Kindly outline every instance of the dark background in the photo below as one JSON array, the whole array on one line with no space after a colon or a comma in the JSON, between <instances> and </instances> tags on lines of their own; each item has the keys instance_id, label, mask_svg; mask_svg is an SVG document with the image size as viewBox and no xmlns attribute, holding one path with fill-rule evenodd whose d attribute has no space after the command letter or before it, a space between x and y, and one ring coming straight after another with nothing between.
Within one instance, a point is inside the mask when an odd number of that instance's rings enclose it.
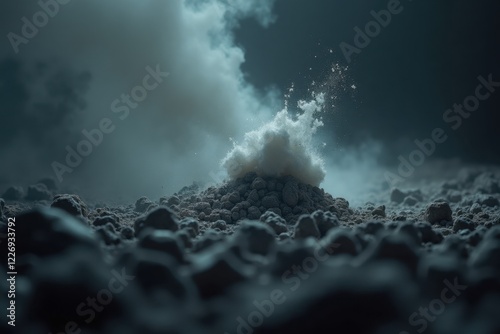
<instances>
[{"instance_id":1,"label":"dark background","mask_svg":"<svg viewBox=\"0 0 500 334\"><path fill-rule=\"evenodd\" d=\"M391 23L358 54L353 54L348 74L357 86L355 99L341 99L337 113L328 119L336 141L345 145L353 145L370 138L381 140L391 154L386 156L394 162L394 154L406 154L413 140L429 137L433 128L440 127L446 130L449 137L446 143L438 147L435 156L444 158L459 157L468 162L500 162L500 151L498 137L500 91L481 104L480 108L454 132L442 119L443 113L455 103L460 103L476 89L479 74L486 77L491 73L495 81L500 81L500 49L499 45L500 19L500 2L493 0L476 1L446 0L442 1L401 1L404 11L392 17ZM237 33L237 38L246 50L246 62L244 66L249 81L260 87L275 84L284 90L293 82L297 91L305 96L312 80L322 77L332 63L347 64L338 45L343 41L353 45L354 26L362 27L373 18L369 11L387 9L387 0L370 1L278 0L275 9L278 21L265 30L250 20L244 21Z\"/></svg>"},{"instance_id":2,"label":"dark background","mask_svg":"<svg viewBox=\"0 0 500 334\"><path fill-rule=\"evenodd\" d=\"M257 128L279 110L284 95L293 83L294 91L289 100L291 106L301 99L309 100L319 84L336 80L331 67L348 68L342 88L330 84L330 96L336 96L335 108L328 107L316 144L327 144L319 150L327 161L353 158L345 170L353 171L353 165L364 165L365 170L355 172L356 176L381 166L383 170L397 166L399 155L406 157L416 148L413 142L430 137L433 129L442 127L449 138L429 159L458 158L468 163L500 163L498 139L500 90L494 94L455 131L441 119L445 111L475 92L479 76L500 81L499 1L402 0L402 13L392 16L391 22L348 64L339 46L342 42L354 44L354 27L364 28L373 18L369 12L387 9L388 0L276 0L272 9L271 0L172 0L136 2L101 1L73 2L61 7L60 11L18 55L14 53L6 36L9 31L19 32L23 16L30 16L39 9L38 1L8 1L0 5L0 97L0 185L32 183L44 176L55 176L50 163L65 160L67 145L74 147L82 138L81 129L93 129L102 117L113 117L109 103L123 92L128 92L144 75L144 66L158 64L173 74L124 122L71 174L67 174L63 186L76 184L118 193L161 194L170 193L195 180L214 181L210 175L218 172L219 163L232 146L232 137L241 140L246 132ZM197 3L226 8L227 17L207 16L207 22L190 21L192 12L186 4ZM225 42L211 50L206 27L217 27L224 26L214 37ZM217 56L217 52L225 48L233 50L232 59ZM271 11L277 20L269 25L264 24ZM245 78L241 80L239 48L245 60L241 66ZM337 167L329 175L343 179ZM262 95L247 93L255 88ZM273 92L279 92L281 99L274 99ZM232 12L226 4L239 8Z\"/></svg>"}]
</instances>

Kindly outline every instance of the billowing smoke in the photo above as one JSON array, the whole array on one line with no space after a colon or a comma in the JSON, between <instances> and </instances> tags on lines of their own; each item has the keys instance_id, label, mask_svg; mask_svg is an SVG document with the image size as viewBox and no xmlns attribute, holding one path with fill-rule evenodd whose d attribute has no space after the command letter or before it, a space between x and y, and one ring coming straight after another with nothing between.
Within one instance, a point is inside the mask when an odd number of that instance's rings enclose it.
<instances>
[{"instance_id":1,"label":"billowing smoke","mask_svg":"<svg viewBox=\"0 0 500 334\"><path fill-rule=\"evenodd\" d=\"M302 112L294 120L286 108L276 114L273 120L264 124L256 130L246 133L243 142L236 144L223 160L222 164L231 178L241 177L249 172L255 172L259 175L277 177L287 175L291 175L303 182L317 186L323 181L325 174L323 162L313 144L313 136L323 123L318 116L325 102L323 94L318 94L313 101L299 101L298 106Z\"/></svg>"},{"instance_id":2,"label":"billowing smoke","mask_svg":"<svg viewBox=\"0 0 500 334\"><path fill-rule=\"evenodd\" d=\"M273 22L273 1L181 0L107 1L90 0L72 2L59 6L57 14L27 43L18 45L20 53L16 54L6 38L1 57L15 59L4 63L2 77L6 78L0 96L2 107L2 133L0 174L5 182L33 182L46 175L58 176L53 167L56 161L62 188L115 199L118 194L134 199L141 195L156 196L172 193L195 181L219 182L226 176L237 177L250 170L265 175L293 175L305 183L322 186L335 195L364 187L358 175L367 175L373 168L366 168L355 177L356 166L369 166L362 161L368 154L361 154L359 160L347 159L339 152L331 131L332 123L348 111L331 109L345 94L350 95L353 87L345 71L337 65L325 70L326 78L317 78L309 93L300 92L298 100L314 91L321 92L308 102L300 102L297 109L287 106L276 114L282 107L274 90L260 91L248 83L241 68L245 60L244 49L235 43L233 33L241 19L254 18L265 27ZM5 36L10 32L22 35L23 15L29 20L42 9L37 2L12 2L8 11L0 11L1 33ZM77 160L70 152L82 151L91 136L96 144L90 147L91 153ZM95 132L103 127L110 130L101 137ZM144 97L140 96L141 88L148 88ZM71 154L72 165L67 164Z\"/></svg>"},{"instance_id":3,"label":"billowing smoke","mask_svg":"<svg viewBox=\"0 0 500 334\"><path fill-rule=\"evenodd\" d=\"M233 32L241 19L254 18L264 26L273 23L272 9L274 0L240 1L210 0L126 1L112 0L108 1L91 0L87 1L74 1L58 6L56 15L24 43L16 45L20 53L16 54L6 38L1 57L12 57L28 67L45 60L62 64L70 64L75 73L90 72L92 79L85 94L86 108L83 113L71 105L62 113L65 122L59 121L51 126L40 124L41 131L51 133L50 156L57 164L62 187L75 185L102 194L159 195L175 191L195 180L210 180L210 173L219 169L219 161L231 147L231 140L256 127L263 118L268 118L276 108L274 91L259 91L246 82L241 66L245 60L244 50L234 43ZM37 159L31 159L28 169L38 171L43 176L49 174L56 177L53 165L47 159L47 141L22 143L20 139L10 141L8 148L2 148L2 172L10 180L36 177L26 175L18 166L23 163L21 148ZM24 17L31 22L34 14L43 10L38 3L10 2L8 11L0 11L1 31L5 37L10 31L22 36ZM71 155L72 166L67 163L69 153L79 149L91 153L78 159ZM90 148L81 143L88 140L84 133L94 133L94 145ZM37 117L43 118L54 112L52 108L40 108ZM107 131L102 138L95 131L104 119ZM156 81L151 78L151 70L169 74ZM152 89L143 94L144 82ZM61 106L54 98L49 106ZM23 128L14 126L13 131L21 132ZM30 84L31 76L22 79ZM22 138L14 134L13 138Z\"/></svg>"}]
</instances>

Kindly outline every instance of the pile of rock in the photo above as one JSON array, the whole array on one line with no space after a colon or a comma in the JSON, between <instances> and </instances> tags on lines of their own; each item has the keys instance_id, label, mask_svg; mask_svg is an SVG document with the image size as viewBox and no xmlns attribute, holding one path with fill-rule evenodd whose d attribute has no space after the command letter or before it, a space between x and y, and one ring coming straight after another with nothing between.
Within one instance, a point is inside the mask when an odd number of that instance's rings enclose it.
<instances>
[{"instance_id":1,"label":"pile of rock","mask_svg":"<svg viewBox=\"0 0 500 334\"><path fill-rule=\"evenodd\" d=\"M215 222L221 220L228 224L234 224L245 219L258 220L266 213L272 212L281 217L289 224L294 224L302 214L308 214L318 210L334 212L339 218L348 216L350 212L348 201L336 199L322 189L302 183L290 176L275 178L263 178L254 173L249 173L244 177L234 181L230 181L219 187L211 187L201 192L195 187L183 190L171 197L161 199L159 204L169 206L181 217L193 217L198 219L202 222Z\"/></svg>"}]
</instances>

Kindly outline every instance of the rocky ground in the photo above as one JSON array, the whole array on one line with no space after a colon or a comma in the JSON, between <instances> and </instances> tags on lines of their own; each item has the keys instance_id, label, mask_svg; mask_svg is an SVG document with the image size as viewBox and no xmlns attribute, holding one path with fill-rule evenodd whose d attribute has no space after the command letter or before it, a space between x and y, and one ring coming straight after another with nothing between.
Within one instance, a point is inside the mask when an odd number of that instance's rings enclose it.
<instances>
[{"instance_id":1,"label":"rocky ground","mask_svg":"<svg viewBox=\"0 0 500 334\"><path fill-rule=\"evenodd\" d=\"M195 185L183 188L176 194L153 201L144 197L129 205L106 205L72 194L60 194L54 181L48 178L26 188L10 186L5 189L0 204L3 255L7 252L7 224L15 216L16 290L15 333L283 333L335 332L366 333L500 333L500 168L465 168L454 177L440 182L423 180L412 188L385 189L366 195L368 202L360 206L352 206L347 199L333 197L323 189L302 184L292 177L263 178L251 173L240 179L205 189ZM2 261L1 280L2 290L9 291L6 261ZM13 329L4 318L0 330L6 333Z\"/></svg>"}]
</instances>

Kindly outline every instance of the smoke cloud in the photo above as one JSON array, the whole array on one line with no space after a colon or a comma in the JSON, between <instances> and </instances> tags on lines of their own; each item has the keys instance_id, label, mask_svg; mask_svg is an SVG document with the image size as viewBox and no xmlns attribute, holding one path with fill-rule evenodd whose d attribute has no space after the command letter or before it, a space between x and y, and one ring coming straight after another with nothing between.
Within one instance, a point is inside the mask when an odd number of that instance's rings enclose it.
<instances>
[{"instance_id":1,"label":"smoke cloud","mask_svg":"<svg viewBox=\"0 0 500 334\"><path fill-rule=\"evenodd\" d=\"M67 147L76 150L79 142L86 139L82 132L98 129L102 119L110 119L114 128L71 173L64 173L61 190L89 193L94 198L131 200L143 195L154 197L172 193L194 181L219 182L221 175L236 178L249 171L271 176L290 174L306 183L322 186L334 195L347 197L364 191L376 168L374 148L365 149L359 154L339 150L332 130L333 123L350 111L335 107L341 99L351 98L355 87L346 70L337 64L325 69L323 77L312 83L310 92L299 93L298 100L317 91L312 101L298 103L298 108L289 107L287 101L292 97L285 95L285 108L274 89L259 90L249 84L241 68L245 61L244 49L236 44L233 34L242 19L255 18L264 28L274 22L273 1L179 0L157 1L90 1L69 3L59 8L59 13L27 44L20 45L16 55L9 44L0 55L4 60L1 75L4 80L0 96L3 122L0 147L2 183L30 183L46 175L54 175L51 162L66 163ZM1 33L21 33L22 16L29 18L41 8L36 3L12 2L8 11L0 11ZM134 88L142 85L148 67L170 73L135 106L129 107L122 97L133 95ZM118 100L120 111L112 105Z\"/></svg>"},{"instance_id":2,"label":"smoke cloud","mask_svg":"<svg viewBox=\"0 0 500 334\"><path fill-rule=\"evenodd\" d=\"M325 171L322 160L314 146L313 137L317 130L323 123L317 116L325 102L323 94L317 94L314 100L308 102L301 100L297 105L302 112L294 121L286 108L276 114L275 118L270 122L264 124L258 129L247 133L242 143L235 145L222 162L229 176L234 179L243 176L249 172L255 172L259 175L277 177L291 174L302 182L317 186L322 182L325 176Z\"/></svg>"},{"instance_id":3,"label":"smoke cloud","mask_svg":"<svg viewBox=\"0 0 500 334\"><path fill-rule=\"evenodd\" d=\"M82 130L97 129L102 118L110 118L116 128L113 133L105 136L102 143L73 171L64 175L63 187L75 186L101 194L159 195L175 191L195 180L208 180L210 171L219 169L220 160L231 147L231 138L238 138L271 115L271 111L277 104L274 91L262 92L246 82L241 66L245 62L244 50L234 43L233 32L241 19L254 18L265 27L275 21L272 13L273 1L174 0L162 1L105 1L73 1L60 7L58 13L28 44L19 46L19 54L15 55L11 47L4 47L2 57L14 57L18 63L30 67L40 61L49 61L59 64L70 64L78 82L65 78L67 90L74 91L86 101L84 112L72 99L60 104L57 96L47 97L46 107L38 109L38 117L47 121L39 124L41 140L27 142L21 126L13 122L10 145L0 147L2 158L2 174L9 180L31 179L37 176L25 174L18 166L27 162L20 158L21 152L34 152L28 169L38 171L42 175L53 174L49 159L64 163L67 145L73 148L83 139ZM129 113L123 121L111 107L113 101L131 93L132 89L141 83L147 66L169 72L169 76ZM2 33L13 32L21 35L22 16L29 18L41 8L35 3L10 2L8 11L1 11ZM41 88L28 95L31 104L45 94ZM28 85L34 80L29 75L21 79ZM91 77L78 77L79 73L90 73ZM51 136L50 145L46 145L46 136ZM7 96L2 95L2 103L6 105ZM3 109L2 113L9 114L9 110Z\"/></svg>"}]
</instances>

